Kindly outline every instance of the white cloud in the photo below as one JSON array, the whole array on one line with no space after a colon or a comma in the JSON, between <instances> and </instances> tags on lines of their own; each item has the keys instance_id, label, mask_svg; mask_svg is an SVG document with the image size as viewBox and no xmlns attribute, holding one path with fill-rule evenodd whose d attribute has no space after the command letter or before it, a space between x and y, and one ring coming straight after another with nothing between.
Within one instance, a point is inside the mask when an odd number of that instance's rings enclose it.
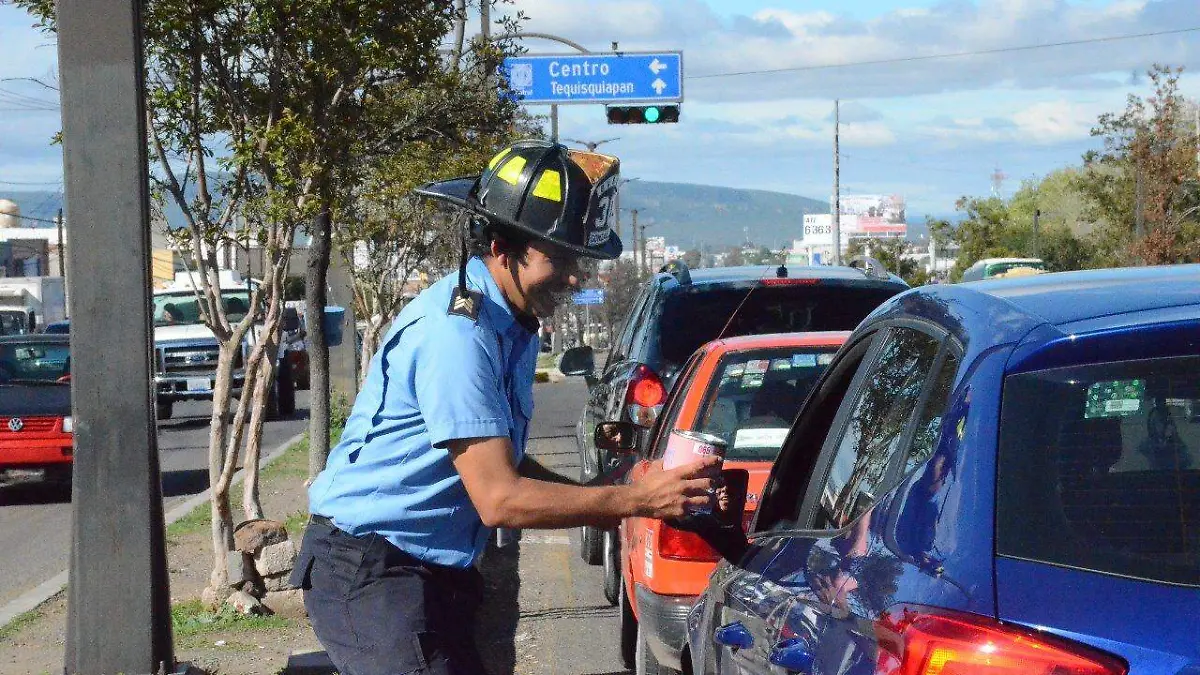
<instances>
[{"instance_id":1,"label":"white cloud","mask_svg":"<svg viewBox=\"0 0 1200 675\"><path fill-rule=\"evenodd\" d=\"M1016 125L1018 135L1030 141L1040 143L1052 143L1088 137L1097 117L1096 113L1087 106L1063 100L1057 100L1036 104L1014 114L1011 118Z\"/></svg>"},{"instance_id":2,"label":"white cloud","mask_svg":"<svg viewBox=\"0 0 1200 675\"><path fill-rule=\"evenodd\" d=\"M865 21L826 10L801 11L784 7L762 9L749 16L721 16L700 0L626 0L610 3L599 0L518 0L517 6L531 17L527 28L572 36L593 49L606 49L612 39L629 49L684 49L689 75L811 67L875 60L887 60L1082 40L1176 29L1195 24L1197 0L1118 0L1086 3L1057 0L984 0L980 3L948 2L925 8L898 8ZM1144 70L1154 62L1189 63L1200 59L1200 39L1188 34L935 60L748 76L689 80L687 91L690 100L720 101L789 98L874 98L1004 86L1026 89L1053 87L1071 89L1116 86L1109 75Z\"/></svg>"}]
</instances>

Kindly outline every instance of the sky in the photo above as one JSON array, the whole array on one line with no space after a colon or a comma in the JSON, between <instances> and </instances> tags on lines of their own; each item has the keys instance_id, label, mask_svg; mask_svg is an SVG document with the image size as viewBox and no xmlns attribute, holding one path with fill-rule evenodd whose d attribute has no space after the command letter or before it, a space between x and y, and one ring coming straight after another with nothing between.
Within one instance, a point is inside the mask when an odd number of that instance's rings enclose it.
<instances>
[{"instance_id":1,"label":"sky","mask_svg":"<svg viewBox=\"0 0 1200 675\"><path fill-rule=\"evenodd\" d=\"M623 176L788 192L827 201L833 186L834 99L840 100L842 194L902 194L911 217L951 214L958 197L991 194L996 169L1006 176L1000 194L1009 196L1021 182L1079 162L1083 152L1100 144L1089 134L1099 115L1123 109L1127 95L1150 93L1145 71L1154 63L1200 68L1200 17L1195 0L694 0L516 0L500 11L524 13L523 30L563 35L594 51L608 50L615 39L623 51L683 51L685 79L681 118L678 125L607 125L602 105L560 106L560 137L589 141L617 138L600 149L621 156ZM16 183L46 183L51 190L61 182L61 152L48 144L59 123L57 111L5 93L52 100L55 94L28 82L0 82L0 192ZM0 5L0 77L54 78L56 52L52 40L31 27L32 19L9 5ZM1180 88L1187 97L1200 98L1200 75L1184 73ZM544 40L526 40L529 53L561 52L566 48ZM722 74L797 68L788 72L727 76ZM990 53L944 58L939 56L981 51ZM531 113L548 114L546 106L530 106ZM1090 41L1028 50L1024 47ZM859 66L856 62L910 60Z\"/></svg>"}]
</instances>

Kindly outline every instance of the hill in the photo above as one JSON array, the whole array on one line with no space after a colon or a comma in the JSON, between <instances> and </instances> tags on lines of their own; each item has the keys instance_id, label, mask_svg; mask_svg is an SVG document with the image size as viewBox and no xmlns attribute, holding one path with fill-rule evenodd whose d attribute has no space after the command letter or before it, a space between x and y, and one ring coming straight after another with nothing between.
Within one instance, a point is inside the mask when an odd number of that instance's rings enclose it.
<instances>
[{"instance_id":1,"label":"hill","mask_svg":"<svg viewBox=\"0 0 1200 675\"><path fill-rule=\"evenodd\" d=\"M768 191L740 189L694 184L645 181L633 181L623 186L621 206L622 239L631 240L629 209L639 209L639 222L647 225L646 237L664 236L670 244L688 248L707 246L720 248L739 244L747 240L774 248L787 245L802 235L803 215L810 213L827 213L829 208L826 202L795 195Z\"/></svg>"},{"instance_id":2,"label":"hill","mask_svg":"<svg viewBox=\"0 0 1200 675\"><path fill-rule=\"evenodd\" d=\"M639 209L639 221L646 226L646 236L664 236L673 245L689 248L706 246L719 249L749 241L773 247L785 246L801 236L803 216L808 213L827 213L829 208L826 202L795 195L768 191L740 189L694 184L645 181L628 182L623 188L621 208L622 239L631 241L629 209ZM18 202L24 216L51 220L61 205L61 194L54 192L0 192L0 197ZM167 214L173 225L181 224L177 208L167 208ZM28 226L51 226L37 221L27 221Z\"/></svg>"}]
</instances>

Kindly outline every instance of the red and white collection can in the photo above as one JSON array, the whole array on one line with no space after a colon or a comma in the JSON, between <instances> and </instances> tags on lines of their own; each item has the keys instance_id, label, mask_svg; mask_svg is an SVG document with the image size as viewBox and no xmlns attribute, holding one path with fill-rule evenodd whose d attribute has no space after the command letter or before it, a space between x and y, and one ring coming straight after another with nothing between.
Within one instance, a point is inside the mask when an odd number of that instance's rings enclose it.
<instances>
[{"instance_id":1,"label":"red and white collection can","mask_svg":"<svg viewBox=\"0 0 1200 675\"><path fill-rule=\"evenodd\" d=\"M716 457L721 460L707 472L707 477L719 478L727 447L725 440L717 436L693 431L673 430L668 438L663 460L663 469L668 470L690 464L707 457ZM712 513L712 505L711 500L708 506L689 509L694 513Z\"/></svg>"}]
</instances>

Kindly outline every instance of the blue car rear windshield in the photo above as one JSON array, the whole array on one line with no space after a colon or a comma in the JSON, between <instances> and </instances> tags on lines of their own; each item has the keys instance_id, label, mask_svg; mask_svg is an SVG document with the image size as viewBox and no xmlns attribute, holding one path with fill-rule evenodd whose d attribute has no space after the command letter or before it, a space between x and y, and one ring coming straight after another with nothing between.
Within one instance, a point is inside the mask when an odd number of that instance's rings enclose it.
<instances>
[{"instance_id":1,"label":"blue car rear windshield","mask_svg":"<svg viewBox=\"0 0 1200 675\"><path fill-rule=\"evenodd\" d=\"M999 554L1136 578L1200 586L1200 357L1178 357L1065 368L1011 376L1005 381L1000 440L997 528Z\"/></svg>"}]
</instances>

